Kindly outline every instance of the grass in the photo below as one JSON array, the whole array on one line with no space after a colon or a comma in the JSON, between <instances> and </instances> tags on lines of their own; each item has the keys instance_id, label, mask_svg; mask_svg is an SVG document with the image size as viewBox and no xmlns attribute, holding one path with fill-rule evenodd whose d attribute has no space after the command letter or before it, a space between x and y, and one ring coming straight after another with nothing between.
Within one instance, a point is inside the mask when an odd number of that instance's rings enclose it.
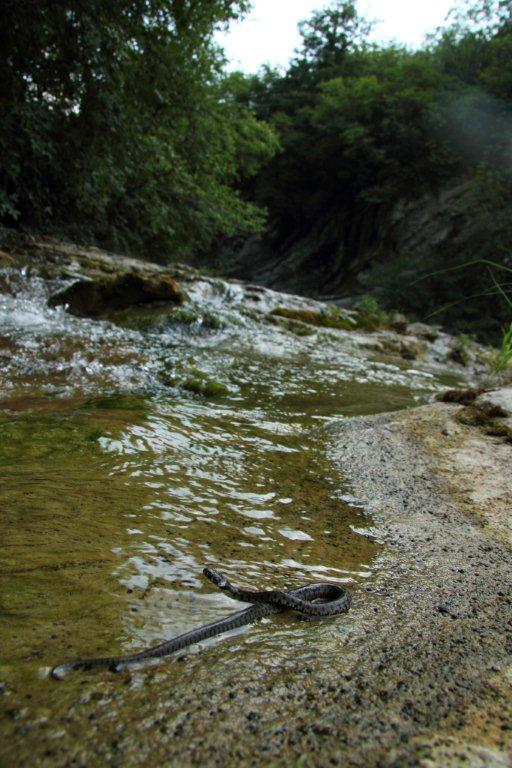
<instances>
[{"instance_id":1,"label":"grass","mask_svg":"<svg viewBox=\"0 0 512 768\"><path fill-rule=\"evenodd\" d=\"M392 313L381 308L376 298L367 294L362 297L359 308L357 318L357 327L368 331L378 331L389 327L391 320Z\"/></svg>"},{"instance_id":2,"label":"grass","mask_svg":"<svg viewBox=\"0 0 512 768\"><path fill-rule=\"evenodd\" d=\"M512 311L512 301L510 289L511 283L500 282L495 275L495 270L512 274L512 268L503 264L487 259L476 259L454 267L436 271L421 277L416 282L430 276L438 275L449 272L456 271L477 265L486 267L494 287L492 291L459 298L451 304L442 307L429 315L428 319L450 307L468 300L482 296L495 295L501 298ZM504 331L501 340L501 345L490 366L492 372L498 374L512 367L512 321Z\"/></svg>"},{"instance_id":3,"label":"grass","mask_svg":"<svg viewBox=\"0 0 512 768\"><path fill-rule=\"evenodd\" d=\"M502 339L500 348L492 365L492 371L495 373L501 373L511 366L512 368L512 321L504 332Z\"/></svg>"}]
</instances>

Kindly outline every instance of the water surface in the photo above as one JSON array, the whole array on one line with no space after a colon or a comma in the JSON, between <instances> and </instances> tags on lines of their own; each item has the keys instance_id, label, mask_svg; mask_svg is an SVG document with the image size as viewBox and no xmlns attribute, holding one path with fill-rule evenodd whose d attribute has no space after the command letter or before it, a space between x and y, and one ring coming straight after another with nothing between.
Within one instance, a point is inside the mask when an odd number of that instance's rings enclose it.
<instances>
[{"instance_id":1,"label":"water surface","mask_svg":"<svg viewBox=\"0 0 512 768\"><path fill-rule=\"evenodd\" d=\"M60 685L46 677L50 665L77 657L129 653L224 615L239 606L202 579L202 566L215 565L244 586L286 588L317 580L341 582L355 590L374 576L381 546L369 522L344 489L338 468L329 464L324 426L340 418L401 408L423 401L440 385L440 376L377 358L342 333L320 331L300 337L283 328L262 322L225 300L202 298L186 322L163 314L122 315L113 322L78 319L46 306L48 287L37 279L23 281L11 274L18 287L17 298L0 294L0 525L2 650L0 678L7 718L1 727L18 764L30 764L31 751L44 733L73 754L90 738L88 720L78 734L63 725L67 708L85 696L105 699L123 723L137 716L132 689L110 673L77 673ZM338 654L346 627L344 620L306 623L286 615L214 641L184 664L172 659L161 664L151 692L157 697L159 679L172 677L175 711L192 684L208 685L222 682L224 672L233 662L286 669ZM128 678L143 686L149 671L144 668Z\"/></svg>"}]
</instances>

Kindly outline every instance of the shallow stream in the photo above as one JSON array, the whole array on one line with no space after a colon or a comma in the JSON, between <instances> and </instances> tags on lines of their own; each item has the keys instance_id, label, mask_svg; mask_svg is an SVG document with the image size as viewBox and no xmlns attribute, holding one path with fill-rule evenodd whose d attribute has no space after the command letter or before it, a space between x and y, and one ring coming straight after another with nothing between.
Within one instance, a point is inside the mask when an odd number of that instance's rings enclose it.
<instances>
[{"instance_id":1,"label":"shallow stream","mask_svg":"<svg viewBox=\"0 0 512 768\"><path fill-rule=\"evenodd\" d=\"M329 459L325 425L350 416L403 408L427 399L449 377L384 360L351 334L319 330L303 337L261 320L226 299L198 295L188 314L122 314L114 322L79 319L47 307L48 286L38 278L9 276L17 295L0 294L0 605L1 627L0 694L5 713L0 729L5 765L31 765L31 753L43 739L48 763L86 765L97 749L94 710L108 706L116 738L100 752L108 762L123 736L121 724L137 719L135 692L151 681L151 695L158 701L159 687L171 678L173 694L166 710L178 718L186 697L221 684L233 665L273 667L292 674L297 665L313 664L318 654L334 660L343 644L346 620L309 623L285 615L210 642L210 647L191 650L184 661L173 659L129 673L76 673L60 684L47 678L51 665L77 657L129 653L240 608L201 577L203 565L216 565L236 583L255 588L288 587L322 579L344 583L354 590L374 577L382 545ZM85 706L80 732L66 720L70 708ZM135 764L144 764L142 747L134 742L128 751Z\"/></svg>"}]
</instances>

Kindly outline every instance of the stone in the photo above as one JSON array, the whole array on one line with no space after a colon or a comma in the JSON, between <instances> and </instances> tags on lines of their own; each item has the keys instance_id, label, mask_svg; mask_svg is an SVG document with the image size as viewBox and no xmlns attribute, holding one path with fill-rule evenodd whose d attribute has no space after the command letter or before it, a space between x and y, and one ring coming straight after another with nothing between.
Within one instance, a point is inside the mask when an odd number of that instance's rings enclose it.
<instances>
[{"instance_id":1,"label":"stone","mask_svg":"<svg viewBox=\"0 0 512 768\"><path fill-rule=\"evenodd\" d=\"M408 323L406 330L408 335L412 335L431 342L435 341L439 336L439 332L438 328L420 322Z\"/></svg>"},{"instance_id":2,"label":"stone","mask_svg":"<svg viewBox=\"0 0 512 768\"><path fill-rule=\"evenodd\" d=\"M53 307L61 305L66 305L70 312L78 316L94 317L100 315L134 306L158 302L176 305L182 304L186 298L186 294L180 287L176 280L165 274L156 274L148 275L135 271L112 275L102 275L96 278L77 280L67 287L52 295L49 300L49 305Z\"/></svg>"},{"instance_id":3,"label":"stone","mask_svg":"<svg viewBox=\"0 0 512 768\"><path fill-rule=\"evenodd\" d=\"M483 393L476 399L475 404L478 407L483 407L487 409L492 408L501 409L503 417L512 417L512 387L507 387Z\"/></svg>"},{"instance_id":4,"label":"stone","mask_svg":"<svg viewBox=\"0 0 512 768\"><path fill-rule=\"evenodd\" d=\"M442 434L445 436L449 437L453 436L456 432L456 428L454 423L450 421L446 421L443 426L442 429Z\"/></svg>"},{"instance_id":5,"label":"stone","mask_svg":"<svg viewBox=\"0 0 512 768\"><path fill-rule=\"evenodd\" d=\"M393 314L390 323L392 329L400 333L405 333L407 329L408 323L406 316L401 313L397 312Z\"/></svg>"},{"instance_id":6,"label":"stone","mask_svg":"<svg viewBox=\"0 0 512 768\"><path fill-rule=\"evenodd\" d=\"M453 345L448 354L447 359L460 365L464 367L468 366L471 359L467 347L457 342Z\"/></svg>"},{"instance_id":7,"label":"stone","mask_svg":"<svg viewBox=\"0 0 512 768\"><path fill-rule=\"evenodd\" d=\"M424 349L420 342L419 342L414 339L403 339L400 343L399 352L402 358L406 360L414 360L421 356L424 351Z\"/></svg>"}]
</instances>

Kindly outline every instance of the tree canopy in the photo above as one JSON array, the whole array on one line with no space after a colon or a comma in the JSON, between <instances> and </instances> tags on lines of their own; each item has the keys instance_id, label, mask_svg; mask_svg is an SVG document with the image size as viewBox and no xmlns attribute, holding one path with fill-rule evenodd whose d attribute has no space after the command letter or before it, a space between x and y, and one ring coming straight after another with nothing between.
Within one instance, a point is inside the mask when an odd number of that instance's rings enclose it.
<instances>
[{"instance_id":1,"label":"tree canopy","mask_svg":"<svg viewBox=\"0 0 512 768\"><path fill-rule=\"evenodd\" d=\"M278 143L271 129L230 98L222 75L223 57L213 38L214 31L247 10L247 0L89 0L78 3L44 0L6 0L2 8L0 79L0 216L4 223L18 225L167 259L192 253L195 249L208 247L218 236L257 229L263 222L262 211L242 198L235 186L273 153Z\"/></svg>"},{"instance_id":2,"label":"tree canopy","mask_svg":"<svg viewBox=\"0 0 512 768\"><path fill-rule=\"evenodd\" d=\"M487 321L488 329L498 328L511 311L485 266L478 268L473 262L493 258L501 264L511 260L512 208L511 137L512 119L512 3L499 0L483 0L459 6L449 25L436 33L422 49L413 51L396 45L378 46L369 41L370 24L359 17L355 3L338 0L301 25L303 43L285 74L268 69L245 79L245 88L239 87L240 98L277 131L282 148L258 175L251 187L254 201L268 209L274 247L278 250L293 237L302 237L327 216L340 222L337 236L326 250L319 247L314 269L332 275L343 248L348 260L355 245L351 233L356 225L358 240L365 236L356 221L369 221L373 239L381 244L398 204L406 204L466 182L468 192L454 205L453 217L472 222L457 238L432 249L417 271L425 274L473 261L471 269L411 286L410 270L403 270L404 262L419 265L413 254L400 253L401 263L390 261L391 253L380 247L381 258L368 285L379 290L384 300L423 317L447 303L453 306L439 317L463 329L482 323L482 308L494 300L493 313ZM482 283L487 299L455 304L455 299L477 294ZM401 281L399 270L409 275Z\"/></svg>"}]
</instances>

